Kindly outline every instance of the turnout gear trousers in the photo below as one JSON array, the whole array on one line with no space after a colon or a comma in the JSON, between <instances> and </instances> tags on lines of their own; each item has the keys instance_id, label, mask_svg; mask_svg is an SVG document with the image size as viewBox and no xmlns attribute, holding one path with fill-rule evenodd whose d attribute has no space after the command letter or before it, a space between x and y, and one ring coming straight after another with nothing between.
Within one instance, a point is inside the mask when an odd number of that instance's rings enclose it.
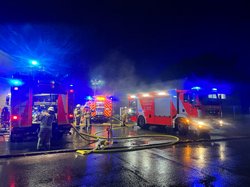
<instances>
[{"instance_id":1,"label":"turnout gear trousers","mask_svg":"<svg viewBox=\"0 0 250 187\"><path fill-rule=\"evenodd\" d=\"M40 132L39 130L38 138L37 149L45 148L46 149L50 149L50 140L52 136L52 124L55 119L55 115L53 112L53 114L45 112L46 113L43 113L41 117Z\"/></svg>"}]
</instances>

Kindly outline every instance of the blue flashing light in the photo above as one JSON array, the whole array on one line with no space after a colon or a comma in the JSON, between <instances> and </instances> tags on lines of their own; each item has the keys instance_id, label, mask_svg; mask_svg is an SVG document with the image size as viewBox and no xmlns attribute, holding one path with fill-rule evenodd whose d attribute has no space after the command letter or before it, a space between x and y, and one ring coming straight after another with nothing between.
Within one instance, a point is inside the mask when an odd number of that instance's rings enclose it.
<instances>
[{"instance_id":1,"label":"blue flashing light","mask_svg":"<svg viewBox=\"0 0 250 187\"><path fill-rule=\"evenodd\" d=\"M40 63L36 60L30 60L30 63L34 66L38 66L39 64Z\"/></svg>"},{"instance_id":2,"label":"blue flashing light","mask_svg":"<svg viewBox=\"0 0 250 187\"><path fill-rule=\"evenodd\" d=\"M212 88L212 91L217 91L217 88Z\"/></svg>"},{"instance_id":3,"label":"blue flashing light","mask_svg":"<svg viewBox=\"0 0 250 187\"><path fill-rule=\"evenodd\" d=\"M109 96L109 99L113 101L118 101L118 98L114 96Z\"/></svg>"},{"instance_id":4,"label":"blue flashing light","mask_svg":"<svg viewBox=\"0 0 250 187\"><path fill-rule=\"evenodd\" d=\"M197 86L190 88L193 90L201 90L201 87Z\"/></svg>"},{"instance_id":5,"label":"blue flashing light","mask_svg":"<svg viewBox=\"0 0 250 187\"><path fill-rule=\"evenodd\" d=\"M23 81L22 81L18 79L10 79L9 82L11 86L20 86L24 84Z\"/></svg>"},{"instance_id":6,"label":"blue flashing light","mask_svg":"<svg viewBox=\"0 0 250 187\"><path fill-rule=\"evenodd\" d=\"M87 96L86 99L87 100L92 100L93 98L91 96Z\"/></svg>"},{"instance_id":7,"label":"blue flashing light","mask_svg":"<svg viewBox=\"0 0 250 187\"><path fill-rule=\"evenodd\" d=\"M70 87L73 87L75 85L71 84L70 83Z\"/></svg>"}]
</instances>

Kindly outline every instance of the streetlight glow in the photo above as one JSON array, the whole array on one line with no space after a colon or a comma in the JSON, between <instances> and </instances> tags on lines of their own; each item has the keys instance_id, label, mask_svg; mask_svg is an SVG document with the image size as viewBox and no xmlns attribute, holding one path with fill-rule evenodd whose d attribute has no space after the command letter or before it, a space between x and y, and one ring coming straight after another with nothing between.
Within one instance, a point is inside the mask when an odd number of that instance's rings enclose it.
<instances>
[{"instance_id":1,"label":"streetlight glow","mask_svg":"<svg viewBox=\"0 0 250 187\"><path fill-rule=\"evenodd\" d=\"M92 88L93 87L94 95L95 97L96 93L97 88L101 88L104 84L104 81L103 80L93 79L91 81Z\"/></svg>"}]
</instances>

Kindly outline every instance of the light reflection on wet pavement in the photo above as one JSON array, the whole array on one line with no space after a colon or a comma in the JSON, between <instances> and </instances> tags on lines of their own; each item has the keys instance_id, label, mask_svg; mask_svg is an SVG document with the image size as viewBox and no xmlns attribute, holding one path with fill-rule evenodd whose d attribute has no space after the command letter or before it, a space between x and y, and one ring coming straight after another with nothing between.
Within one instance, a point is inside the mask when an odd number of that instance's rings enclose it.
<instances>
[{"instance_id":1,"label":"light reflection on wet pavement","mask_svg":"<svg viewBox=\"0 0 250 187\"><path fill-rule=\"evenodd\" d=\"M82 149L87 147L92 148L96 147L96 143L92 143L91 145L89 141L83 139L80 135L73 131L73 133L64 136L62 140L52 141L51 150L66 149ZM0 142L0 155L9 154L13 154L25 152L31 152L36 151L36 139L35 139L29 141L25 140L20 142L8 142L8 135L5 136L5 141ZM145 145L151 143L163 143L167 141L172 141L162 137L147 138L123 139L119 140L113 139L110 146L119 146L117 147L124 146ZM116 129L114 128L112 131L112 137L129 137L138 135L151 134L155 134L159 132L141 130L137 128L131 127L124 127ZM94 135L97 133L98 136L108 137L108 130L109 126L95 125L94 123L88 131L81 129L80 128L80 132L82 132ZM90 140L93 140L93 138L86 138Z\"/></svg>"},{"instance_id":2,"label":"light reflection on wet pavement","mask_svg":"<svg viewBox=\"0 0 250 187\"><path fill-rule=\"evenodd\" d=\"M178 144L166 147L149 149L139 151L127 152L121 152L109 154L97 154L81 155L74 153L66 153L15 158L11 159L0 159L0 179L3 186L107 186L245 186L250 183L249 166L248 161L250 154L247 148L250 144L249 138L236 140L213 142L200 142L189 144ZM88 142L84 140L77 134L66 135L61 141L53 142L52 149L65 149L80 148L88 146ZM0 142L1 151L7 153L16 153L24 151L36 151L36 140L18 143ZM138 134L156 134L163 131L154 127L149 130L143 130L136 128L131 127L113 130L112 136L134 136ZM113 140L113 146L128 146L136 144L159 143L167 140L158 138L143 138L124 140ZM240 133L233 128L229 129L216 129L210 133L210 139L226 138L248 134L246 132ZM103 133L97 135L108 137L107 126L101 126L96 125L89 130L93 134L103 129ZM191 135L187 137L179 136L182 141L204 138ZM90 144L94 148L96 144ZM169 134L174 135L174 133Z\"/></svg>"},{"instance_id":3,"label":"light reflection on wet pavement","mask_svg":"<svg viewBox=\"0 0 250 187\"><path fill-rule=\"evenodd\" d=\"M109 132L110 126L97 124L93 124L89 130L87 131L81 128L80 132L88 133L94 135L106 137L128 137L140 135L151 134L165 134L176 135L176 133L167 131L160 128L154 127L150 127L150 130L144 130L132 125L128 127L123 127L117 128L117 124L113 126L112 131ZM198 136L194 134L191 134L187 136L181 136L177 135L181 141L186 141L204 139L217 139L235 137L244 135L245 136L250 134L250 131L241 131L233 125L227 125L227 126L220 128L212 130L209 135L207 133L203 135ZM95 148L98 143L91 143L85 140L79 135L76 132L72 131L74 133L63 136L63 139L54 141L52 143L51 150L74 149ZM9 154L13 154L27 152L32 152L36 151L36 139L28 141L14 142L8 142L8 135L3 135L5 136L0 136L0 155ZM115 139L111 141L109 147L114 147L143 145L152 144L165 143L172 140L167 138L161 137L145 137L143 138L125 139L119 140ZM94 138L87 138L90 139Z\"/></svg>"},{"instance_id":4,"label":"light reflection on wet pavement","mask_svg":"<svg viewBox=\"0 0 250 187\"><path fill-rule=\"evenodd\" d=\"M11 159L0 159L0 178L2 186L92 186L248 186L250 180L248 160L250 155L249 151L244 151L245 147L250 145L250 140L238 140L239 141L216 142L218 143L209 142L194 144L180 144L169 147L157 149L149 149L140 151L126 152L107 154L99 154L81 155L74 153L68 153L15 158Z\"/></svg>"}]
</instances>

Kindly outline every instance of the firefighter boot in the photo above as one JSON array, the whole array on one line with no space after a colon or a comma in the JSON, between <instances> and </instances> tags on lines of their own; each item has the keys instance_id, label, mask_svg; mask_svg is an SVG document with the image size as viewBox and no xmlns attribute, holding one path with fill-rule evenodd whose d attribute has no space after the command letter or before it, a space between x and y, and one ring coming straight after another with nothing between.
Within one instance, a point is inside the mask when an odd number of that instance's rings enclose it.
<instances>
[{"instance_id":1,"label":"firefighter boot","mask_svg":"<svg viewBox=\"0 0 250 187\"><path fill-rule=\"evenodd\" d=\"M40 139L39 137L37 144L37 150L39 150L41 146L40 143Z\"/></svg>"},{"instance_id":2,"label":"firefighter boot","mask_svg":"<svg viewBox=\"0 0 250 187\"><path fill-rule=\"evenodd\" d=\"M46 146L46 150L50 150L50 143L47 143Z\"/></svg>"},{"instance_id":3,"label":"firefighter boot","mask_svg":"<svg viewBox=\"0 0 250 187\"><path fill-rule=\"evenodd\" d=\"M42 141L40 137L38 140L37 146L37 150L42 150Z\"/></svg>"}]
</instances>

